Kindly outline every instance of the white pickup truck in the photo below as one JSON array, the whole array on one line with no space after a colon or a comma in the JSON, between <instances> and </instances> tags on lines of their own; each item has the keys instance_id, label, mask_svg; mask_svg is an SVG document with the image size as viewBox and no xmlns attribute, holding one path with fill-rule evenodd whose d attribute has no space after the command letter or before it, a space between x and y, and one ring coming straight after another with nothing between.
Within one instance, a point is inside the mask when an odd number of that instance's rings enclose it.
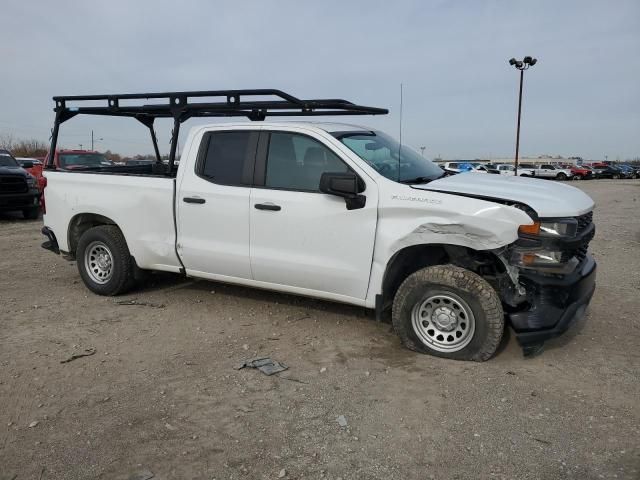
<instances>
[{"instance_id":1,"label":"white pickup truck","mask_svg":"<svg viewBox=\"0 0 640 480\"><path fill-rule=\"evenodd\" d=\"M571 179L573 176L571 169L558 167L550 164L534 165L526 165L524 164L518 167L518 175L540 178L563 180Z\"/></svg>"},{"instance_id":2,"label":"white pickup truck","mask_svg":"<svg viewBox=\"0 0 640 480\"><path fill-rule=\"evenodd\" d=\"M75 260L86 287L100 295L117 295L133 287L141 272L155 270L336 301L375 309L379 319L391 310L392 324L405 345L412 350L449 358L483 361L493 356L509 323L527 355L538 350L544 341L565 331L586 309L595 288L595 263L586 250L594 234L592 199L578 189L565 185L516 177L461 175L445 177L441 168L378 130L345 124L244 122L196 126L188 134L177 172L159 173L161 169L112 167L64 171L49 163L46 172L45 248ZM69 107L57 96L53 151L59 125Z\"/></svg>"}]
</instances>

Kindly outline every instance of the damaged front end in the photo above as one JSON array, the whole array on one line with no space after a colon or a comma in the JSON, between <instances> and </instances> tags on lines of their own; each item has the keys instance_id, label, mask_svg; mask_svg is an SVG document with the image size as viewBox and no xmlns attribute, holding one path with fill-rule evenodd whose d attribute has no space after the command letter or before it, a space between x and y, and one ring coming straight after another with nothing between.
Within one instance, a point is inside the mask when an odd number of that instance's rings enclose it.
<instances>
[{"instance_id":1,"label":"damaged front end","mask_svg":"<svg viewBox=\"0 0 640 480\"><path fill-rule=\"evenodd\" d=\"M572 218L536 219L532 225L524 225L520 227L518 240L506 248L494 252L505 266L506 273L511 281L505 287L504 283L498 287L503 301L507 306L507 314L525 355L531 355L540 350L545 340L562 334L574 323L583 316L595 289L596 263L588 252L588 246L595 233L595 226L592 221L592 212Z\"/></svg>"}]
</instances>

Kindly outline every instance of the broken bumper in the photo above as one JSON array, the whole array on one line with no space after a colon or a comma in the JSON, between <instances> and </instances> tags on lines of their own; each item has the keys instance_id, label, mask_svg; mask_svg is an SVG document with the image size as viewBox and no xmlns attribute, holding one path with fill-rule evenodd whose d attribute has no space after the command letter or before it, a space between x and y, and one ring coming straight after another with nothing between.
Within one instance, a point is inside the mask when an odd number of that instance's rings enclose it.
<instances>
[{"instance_id":1,"label":"broken bumper","mask_svg":"<svg viewBox=\"0 0 640 480\"><path fill-rule=\"evenodd\" d=\"M511 323L519 343L523 348L525 354L533 353L539 349L545 340L561 335L583 316L595 290L596 270L596 263L591 256L587 255L581 266L571 274L560 277L553 277L532 273L521 273L520 278L525 285L528 291L533 292L530 298L531 307L527 310L509 314Z\"/></svg>"},{"instance_id":2,"label":"broken bumper","mask_svg":"<svg viewBox=\"0 0 640 480\"><path fill-rule=\"evenodd\" d=\"M48 240L44 242L41 246L45 249L60 255L60 252L58 244L57 239L54 233L50 228L46 226L42 228L41 233L46 236Z\"/></svg>"}]
</instances>

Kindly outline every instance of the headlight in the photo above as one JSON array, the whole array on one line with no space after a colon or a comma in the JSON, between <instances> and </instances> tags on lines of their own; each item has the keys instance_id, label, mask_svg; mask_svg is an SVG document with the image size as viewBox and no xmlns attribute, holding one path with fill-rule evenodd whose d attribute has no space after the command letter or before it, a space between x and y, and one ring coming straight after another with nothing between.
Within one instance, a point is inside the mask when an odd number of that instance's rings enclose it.
<instances>
[{"instance_id":1,"label":"headlight","mask_svg":"<svg viewBox=\"0 0 640 480\"><path fill-rule=\"evenodd\" d=\"M532 225L521 225L519 228L519 233L523 234L544 236L549 237L575 237L577 230L577 220L570 218L562 219L551 221L536 222Z\"/></svg>"},{"instance_id":2,"label":"headlight","mask_svg":"<svg viewBox=\"0 0 640 480\"><path fill-rule=\"evenodd\" d=\"M561 251L545 250L536 250L524 251L514 250L511 257L511 264L514 265L524 267L533 267L556 266L561 264L563 254Z\"/></svg>"},{"instance_id":3,"label":"headlight","mask_svg":"<svg viewBox=\"0 0 640 480\"><path fill-rule=\"evenodd\" d=\"M26 180L29 187L35 187L37 182L35 177L30 175L31 176L28 176Z\"/></svg>"}]
</instances>

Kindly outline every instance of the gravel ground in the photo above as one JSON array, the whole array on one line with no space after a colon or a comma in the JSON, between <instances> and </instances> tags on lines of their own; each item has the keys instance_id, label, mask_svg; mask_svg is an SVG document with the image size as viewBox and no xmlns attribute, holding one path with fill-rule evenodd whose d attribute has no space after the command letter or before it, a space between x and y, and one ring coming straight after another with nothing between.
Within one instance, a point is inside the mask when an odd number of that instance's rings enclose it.
<instances>
[{"instance_id":1,"label":"gravel ground","mask_svg":"<svg viewBox=\"0 0 640 480\"><path fill-rule=\"evenodd\" d=\"M639 314L640 304L640 180L574 182L596 199L597 235L591 247L599 263L598 287L586 319L567 335L549 343L543 355L525 360L513 337L508 338L495 358L483 364L448 361L403 350L388 324L376 323L369 312L348 306L167 275L156 275L146 288L116 299L92 295L81 283L75 265L41 249L40 221L26 221L4 214L0 222L0 479L147 479L221 479L324 478L329 479L640 478ZM233 369L243 359L265 355L287 364L290 370L270 377L252 369ZM91 348L96 353L64 364L61 360ZM120 305L115 302L134 299L147 305ZM338 424L342 414L347 426Z\"/></svg>"}]
</instances>

